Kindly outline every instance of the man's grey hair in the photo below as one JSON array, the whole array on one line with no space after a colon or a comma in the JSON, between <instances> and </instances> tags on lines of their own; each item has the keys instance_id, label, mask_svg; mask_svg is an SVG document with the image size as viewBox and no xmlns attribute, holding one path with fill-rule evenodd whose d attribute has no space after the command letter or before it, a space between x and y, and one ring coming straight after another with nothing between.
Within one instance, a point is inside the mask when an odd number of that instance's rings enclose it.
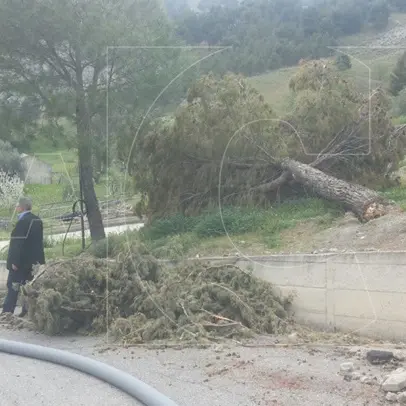
<instances>
[{"instance_id":1,"label":"man's grey hair","mask_svg":"<svg viewBox=\"0 0 406 406\"><path fill-rule=\"evenodd\" d=\"M26 197L20 197L19 201L18 202L18 206L22 208L23 210L28 211L32 210L32 202L30 198Z\"/></svg>"}]
</instances>

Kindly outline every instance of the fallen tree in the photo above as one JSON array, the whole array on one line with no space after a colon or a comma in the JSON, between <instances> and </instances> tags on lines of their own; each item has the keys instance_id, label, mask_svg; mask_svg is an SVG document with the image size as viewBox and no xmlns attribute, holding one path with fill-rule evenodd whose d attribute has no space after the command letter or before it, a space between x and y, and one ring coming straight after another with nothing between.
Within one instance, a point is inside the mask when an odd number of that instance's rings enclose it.
<instances>
[{"instance_id":1,"label":"fallen tree","mask_svg":"<svg viewBox=\"0 0 406 406\"><path fill-rule=\"evenodd\" d=\"M376 89L372 95L365 96L357 91L355 85L341 78L336 70L327 63L320 61L303 65L289 83L294 100L294 110L282 120L277 118L262 96L241 77L230 75L220 80L210 75L204 77L190 89L187 102L180 106L174 116L154 121L139 139L133 165L138 187L147 197L150 218L181 212L185 215L194 214L213 205L255 204L268 205L296 194L314 195L343 204L348 209L354 212L361 221L367 221L396 209L395 205L382 197L374 188L391 185L390 172L396 170L404 155L405 141L405 128L396 129L391 122L388 99L383 89Z\"/></svg>"},{"instance_id":2,"label":"fallen tree","mask_svg":"<svg viewBox=\"0 0 406 406\"><path fill-rule=\"evenodd\" d=\"M368 221L374 218L381 217L389 212L397 209L395 204L385 198L377 192L363 186L347 182L328 175L313 167L290 159L287 159L282 162L281 167L292 176L294 180L304 186L309 190L311 190L317 195L328 200L338 202L342 204L356 215L360 221Z\"/></svg>"}]
</instances>

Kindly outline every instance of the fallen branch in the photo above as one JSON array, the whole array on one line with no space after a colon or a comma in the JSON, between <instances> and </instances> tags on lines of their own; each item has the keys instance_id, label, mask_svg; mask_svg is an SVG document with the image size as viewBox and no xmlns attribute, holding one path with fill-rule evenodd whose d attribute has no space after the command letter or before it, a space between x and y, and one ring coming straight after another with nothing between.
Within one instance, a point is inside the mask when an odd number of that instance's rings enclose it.
<instances>
[{"instance_id":1,"label":"fallen branch","mask_svg":"<svg viewBox=\"0 0 406 406\"><path fill-rule=\"evenodd\" d=\"M233 322L235 323L220 324L212 323L206 323L202 324L203 327L207 329L214 328L234 327L244 327L241 323L237 322Z\"/></svg>"},{"instance_id":2,"label":"fallen branch","mask_svg":"<svg viewBox=\"0 0 406 406\"><path fill-rule=\"evenodd\" d=\"M268 193L273 191L276 190L282 186L292 178L291 172L285 170L278 178L270 182L251 188L251 191L255 192Z\"/></svg>"}]
</instances>

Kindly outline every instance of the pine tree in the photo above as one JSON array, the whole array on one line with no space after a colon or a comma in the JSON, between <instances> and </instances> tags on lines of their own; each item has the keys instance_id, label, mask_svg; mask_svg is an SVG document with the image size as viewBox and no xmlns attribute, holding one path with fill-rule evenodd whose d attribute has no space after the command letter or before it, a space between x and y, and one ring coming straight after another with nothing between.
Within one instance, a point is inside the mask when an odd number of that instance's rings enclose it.
<instances>
[{"instance_id":1,"label":"pine tree","mask_svg":"<svg viewBox=\"0 0 406 406\"><path fill-rule=\"evenodd\" d=\"M346 54L340 54L336 56L335 63L338 69L342 71L350 69L352 65L351 62L350 57Z\"/></svg>"},{"instance_id":2,"label":"pine tree","mask_svg":"<svg viewBox=\"0 0 406 406\"><path fill-rule=\"evenodd\" d=\"M406 84L406 52L404 52L397 62L391 74L390 79L389 90L393 96L397 96L401 90L405 88Z\"/></svg>"}]
</instances>

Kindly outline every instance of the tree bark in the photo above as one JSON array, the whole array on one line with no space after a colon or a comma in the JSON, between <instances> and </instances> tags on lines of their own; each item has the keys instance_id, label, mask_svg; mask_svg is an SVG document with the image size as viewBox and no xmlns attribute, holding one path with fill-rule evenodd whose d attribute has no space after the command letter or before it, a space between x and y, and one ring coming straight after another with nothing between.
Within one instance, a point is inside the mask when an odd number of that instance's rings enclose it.
<instances>
[{"instance_id":1,"label":"tree bark","mask_svg":"<svg viewBox=\"0 0 406 406\"><path fill-rule=\"evenodd\" d=\"M86 206L90 232L92 241L96 241L105 238L105 233L102 218L95 191L93 179L92 154L92 149L90 144L88 123L86 123L86 113L83 115L83 104L77 100L77 128L78 146L79 166L80 180L82 183L83 198Z\"/></svg>"},{"instance_id":2,"label":"tree bark","mask_svg":"<svg viewBox=\"0 0 406 406\"><path fill-rule=\"evenodd\" d=\"M286 171L290 172L294 180L300 184L311 190L317 195L328 200L338 202L342 204L356 215L360 221L365 222L375 218L380 217L397 208L394 204L383 197L378 193L365 187L347 182L328 175L317 169L310 166L291 159L285 159L281 164L281 168Z\"/></svg>"},{"instance_id":3,"label":"tree bark","mask_svg":"<svg viewBox=\"0 0 406 406\"><path fill-rule=\"evenodd\" d=\"M90 116L83 84L83 70L81 64L80 48L76 48L76 55L76 114L77 134L79 165L80 181L82 185L83 196L86 206L90 232L92 241L98 241L106 237L101 214L94 186L93 176L92 151Z\"/></svg>"}]
</instances>

